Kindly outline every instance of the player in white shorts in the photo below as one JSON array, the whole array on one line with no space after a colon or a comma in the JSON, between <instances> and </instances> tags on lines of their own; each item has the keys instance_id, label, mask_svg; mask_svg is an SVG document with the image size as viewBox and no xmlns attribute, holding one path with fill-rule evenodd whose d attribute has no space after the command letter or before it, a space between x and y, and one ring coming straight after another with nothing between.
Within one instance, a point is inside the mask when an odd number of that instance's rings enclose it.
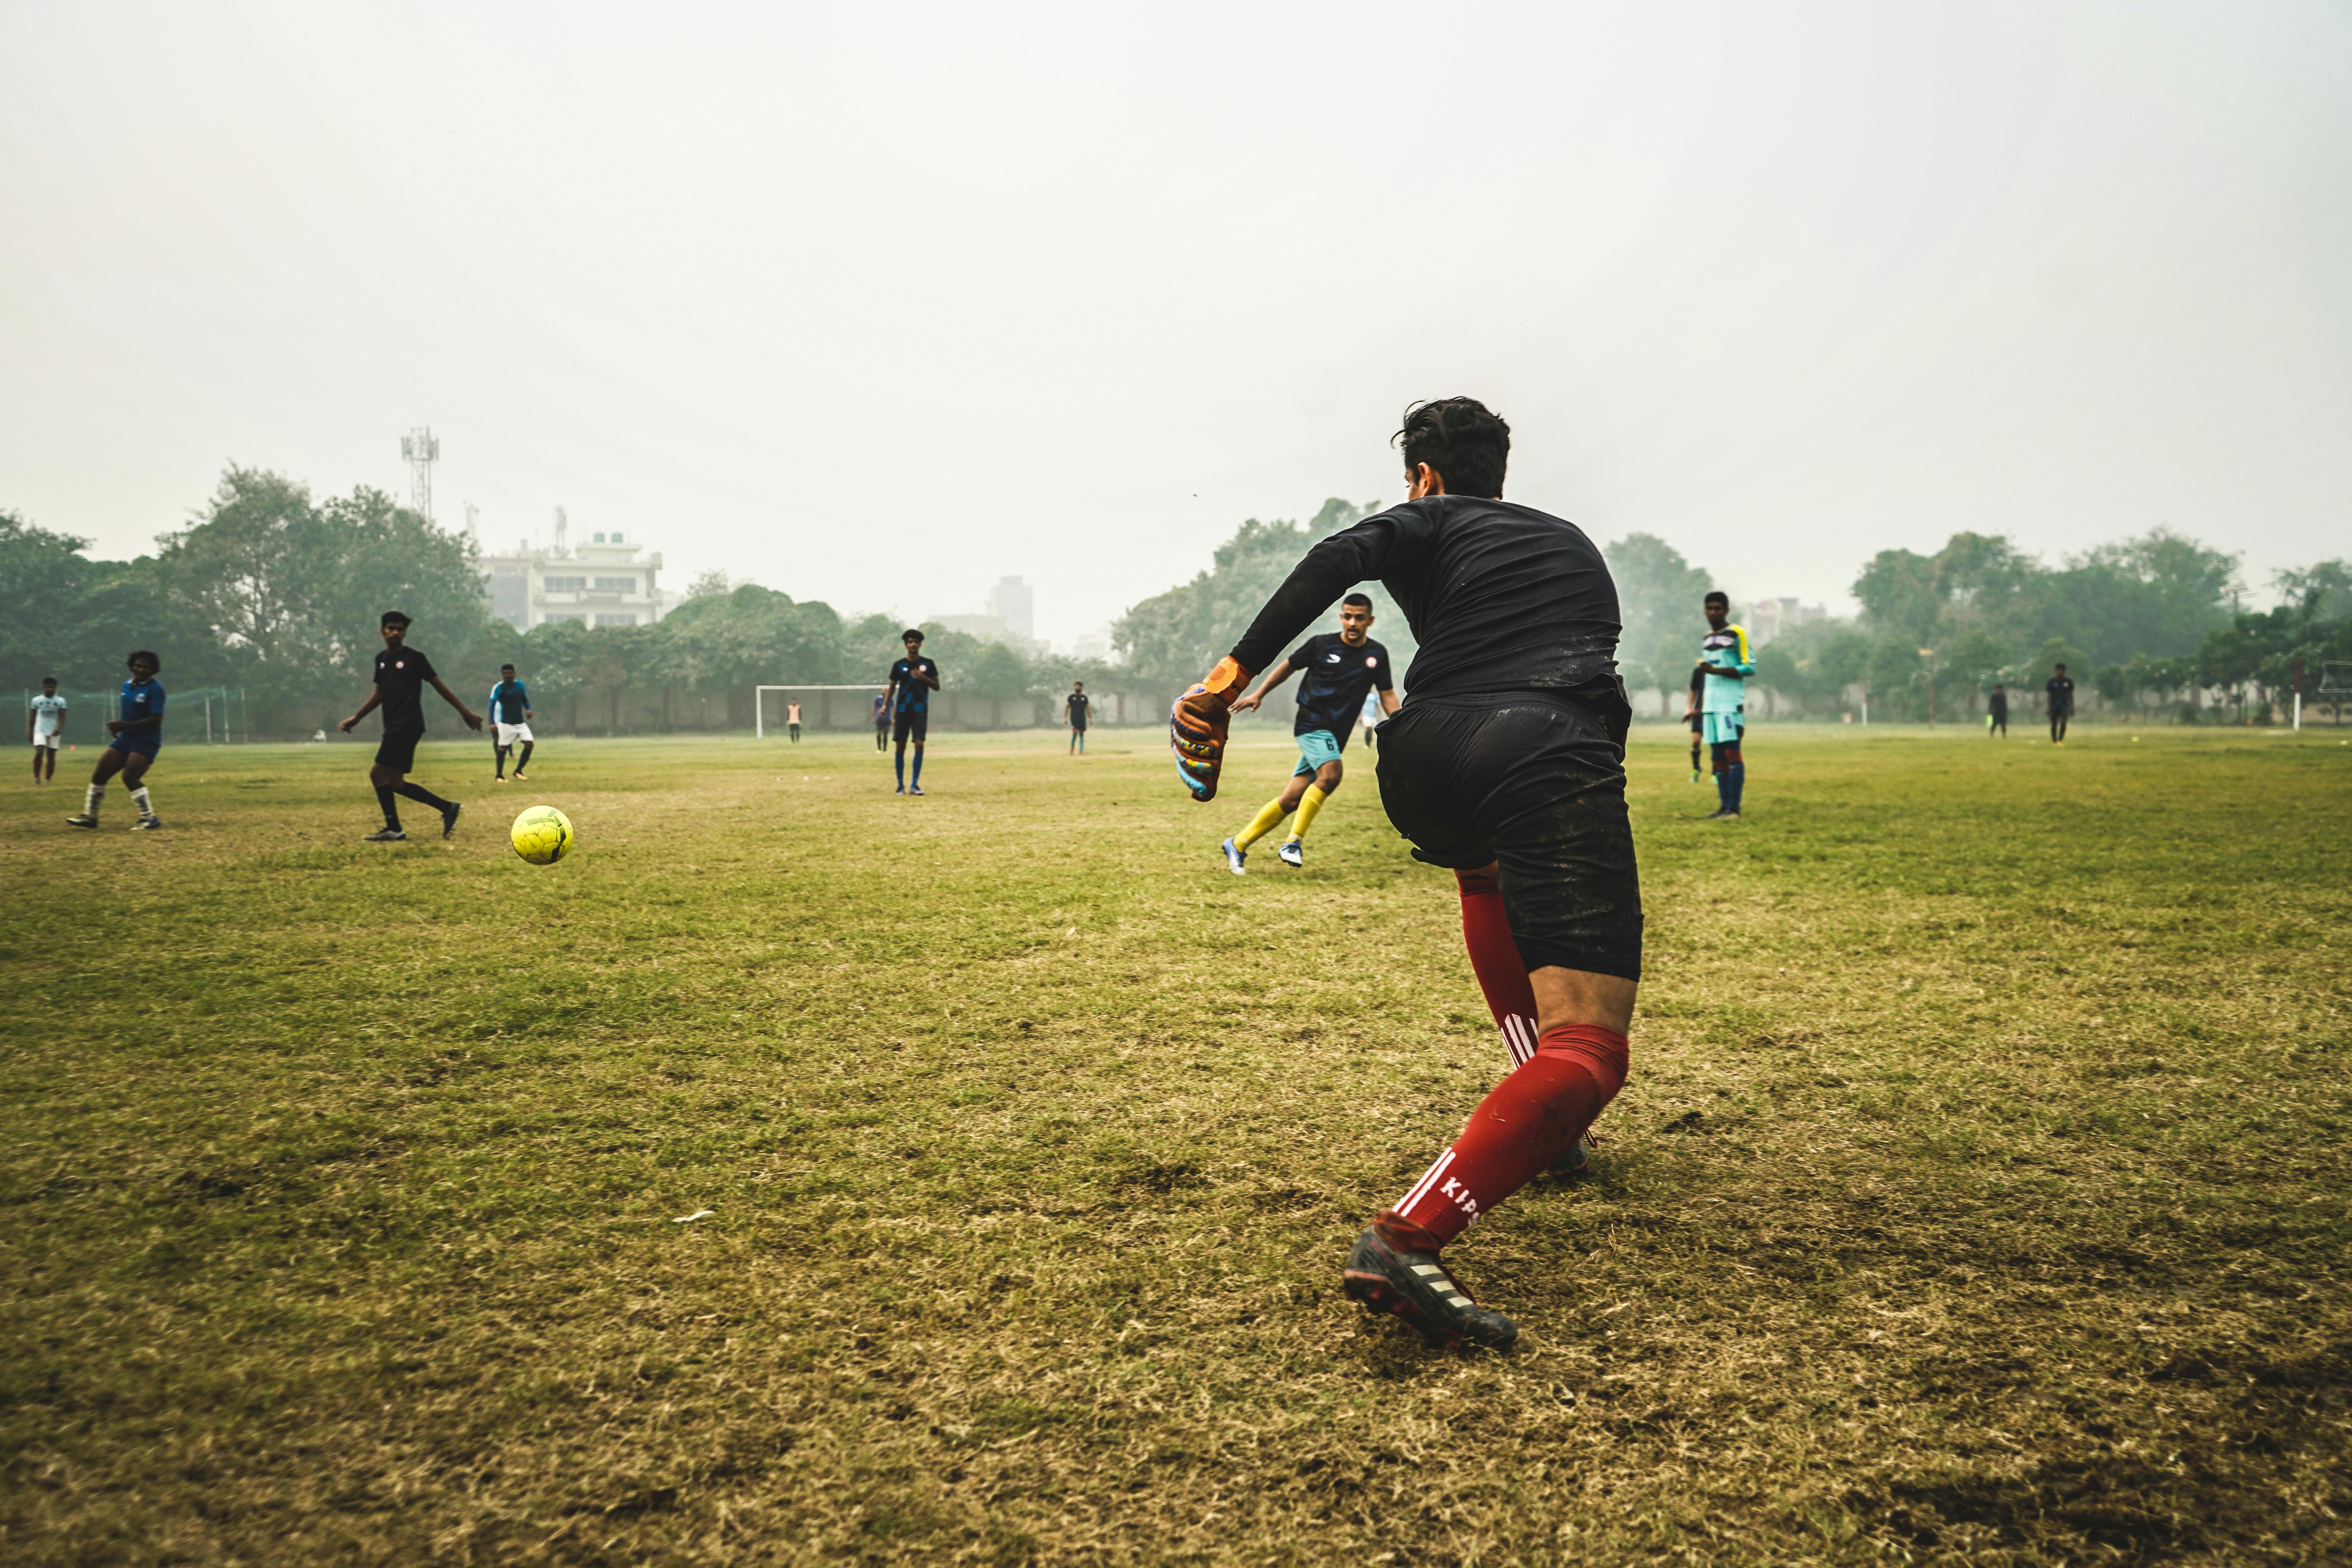
<instances>
[{"instance_id":1,"label":"player in white shorts","mask_svg":"<svg viewBox=\"0 0 2352 1568\"><path fill-rule=\"evenodd\" d=\"M533 749L534 738L528 721L532 714L527 689L517 678L514 665L501 666L501 678L489 693L488 712L494 729L494 754L498 782L505 782L505 763L510 749L520 744L521 750L516 760L514 779L526 780L525 770Z\"/></svg>"},{"instance_id":2,"label":"player in white shorts","mask_svg":"<svg viewBox=\"0 0 2352 1568\"><path fill-rule=\"evenodd\" d=\"M66 700L58 694L58 680L54 677L43 679L41 694L32 699L27 716L28 742L33 748L33 778L37 784L53 780L63 721L68 707Z\"/></svg>"}]
</instances>

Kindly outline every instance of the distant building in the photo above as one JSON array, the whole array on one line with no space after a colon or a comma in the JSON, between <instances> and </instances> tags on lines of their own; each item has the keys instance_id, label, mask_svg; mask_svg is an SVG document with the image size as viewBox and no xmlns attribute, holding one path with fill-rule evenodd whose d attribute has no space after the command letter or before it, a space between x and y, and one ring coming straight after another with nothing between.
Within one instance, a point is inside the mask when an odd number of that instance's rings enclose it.
<instances>
[{"instance_id":1,"label":"distant building","mask_svg":"<svg viewBox=\"0 0 2352 1568\"><path fill-rule=\"evenodd\" d=\"M567 546L560 531L555 547L541 550L520 543L516 553L482 556L492 615L520 629L563 620L597 627L649 625L660 620L668 605L656 581L664 561L659 552L646 555L641 545L626 542L623 531L596 532L576 549Z\"/></svg>"},{"instance_id":2,"label":"distant building","mask_svg":"<svg viewBox=\"0 0 2352 1568\"><path fill-rule=\"evenodd\" d=\"M1826 618L1828 614L1825 605L1802 605L1797 597L1790 596L1759 600L1752 603L1746 624L1751 643L1759 647L1796 626Z\"/></svg>"},{"instance_id":3,"label":"distant building","mask_svg":"<svg viewBox=\"0 0 2352 1568\"><path fill-rule=\"evenodd\" d=\"M929 622L946 630L968 635L983 641L1006 641L1009 627L1004 617L997 614L983 615L939 615L929 617Z\"/></svg>"},{"instance_id":4,"label":"distant building","mask_svg":"<svg viewBox=\"0 0 2352 1568\"><path fill-rule=\"evenodd\" d=\"M1106 624L1077 637L1073 646L1073 656L1081 660L1100 660L1106 662L1116 662L1114 643L1115 626L1111 624Z\"/></svg>"},{"instance_id":5,"label":"distant building","mask_svg":"<svg viewBox=\"0 0 2352 1568\"><path fill-rule=\"evenodd\" d=\"M1034 590L1019 576L1007 576L1001 580L988 594L987 609L990 616L1001 618L1004 630L1024 643L1034 640Z\"/></svg>"}]
</instances>

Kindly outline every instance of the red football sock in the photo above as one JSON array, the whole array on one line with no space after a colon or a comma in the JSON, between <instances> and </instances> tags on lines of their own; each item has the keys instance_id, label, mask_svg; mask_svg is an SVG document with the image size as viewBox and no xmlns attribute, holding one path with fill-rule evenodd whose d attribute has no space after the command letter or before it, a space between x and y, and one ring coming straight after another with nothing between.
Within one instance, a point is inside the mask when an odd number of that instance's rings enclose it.
<instances>
[{"instance_id":1,"label":"red football sock","mask_svg":"<svg viewBox=\"0 0 2352 1568\"><path fill-rule=\"evenodd\" d=\"M1393 1217L1424 1227L1441 1246L1516 1192L1566 1152L1594 1121L1624 1082L1629 1061L1626 1037L1596 1026L1562 1024L1540 1035L1537 1053L1488 1093L1461 1135L1395 1206Z\"/></svg>"},{"instance_id":2,"label":"red football sock","mask_svg":"<svg viewBox=\"0 0 2352 1568\"><path fill-rule=\"evenodd\" d=\"M1538 1014L1526 968L1512 936L1497 878L1486 872L1458 872L1464 938L1475 973L1515 1068L1526 1063L1536 1053Z\"/></svg>"}]
</instances>

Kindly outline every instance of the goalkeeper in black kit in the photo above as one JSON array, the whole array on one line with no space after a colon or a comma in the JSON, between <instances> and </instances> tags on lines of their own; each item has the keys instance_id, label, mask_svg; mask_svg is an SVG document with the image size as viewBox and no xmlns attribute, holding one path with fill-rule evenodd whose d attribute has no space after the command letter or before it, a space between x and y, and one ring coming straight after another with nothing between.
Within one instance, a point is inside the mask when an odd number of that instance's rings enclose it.
<instances>
[{"instance_id":1,"label":"goalkeeper in black kit","mask_svg":"<svg viewBox=\"0 0 2352 1568\"><path fill-rule=\"evenodd\" d=\"M1509 447L1508 425L1474 399L1452 398L1409 408L1400 433L1409 500L1325 540L1307 553L1223 660L1174 705L1170 730L1181 775L1196 801L1214 797L1231 710L1252 679L1349 587L1377 577L1403 612L1419 643L1400 710L1384 725L1376 769L1385 812L1422 861L1454 871L1470 962L1514 1066L1419 1180L1358 1235L1341 1269L1344 1290L1371 1311L1397 1314L1434 1342L1509 1346L1518 1331L1507 1316L1475 1304L1439 1256L1444 1247L1545 1169L1580 1169L1589 1129L1623 1083L1641 958L1642 912L1622 760L1630 711L1613 661L1621 621L1612 579L1596 547L1575 524L1501 499Z\"/></svg>"}]
</instances>

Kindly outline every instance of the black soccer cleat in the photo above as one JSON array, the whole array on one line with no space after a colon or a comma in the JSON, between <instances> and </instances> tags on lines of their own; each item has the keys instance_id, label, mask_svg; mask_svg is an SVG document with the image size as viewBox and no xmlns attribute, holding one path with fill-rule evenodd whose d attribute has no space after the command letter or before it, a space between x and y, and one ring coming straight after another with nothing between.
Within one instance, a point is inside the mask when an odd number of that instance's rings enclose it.
<instances>
[{"instance_id":1,"label":"black soccer cleat","mask_svg":"<svg viewBox=\"0 0 2352 1568\"><path fill-rule=\"evenodd\" d=\"M388 842L405 841L406 836L402 828L388 826L362 838L364 842Z\"/></svg>"},{"instance_id":2,"label":"black soccer cleat","mask_svg":"<svg viewBox=\"0 0 2352 1568\"><path fill-rule=\"evenodd\" d=\"M1431 1344L1450 1346L1466 1342L1498 1350L1510 1349L1518 1335L1516 1326L1506 1315L1477 1306L1440 1261L1435 1238L1423 1227L1385 1210L1358 1237L1344 1267L1343 1290L1373 1315L1392 1314L1415 1328Z\"/></svg>"},{"instance_id":3,"label":"black soccer cleat","mask_svg":"<svg viewBox=\"0 0 2352 1568\"><path fill-rule=\"evenodd\" d=\"M66 820L67 824L79 828L94 829L99 826L99 818L94 815L86 811L69 816Z\"/></svg>"},{"instance_id":4,"label":"black soccer cleat","mask_svg":"<svg viewBox=\"0 0 2352 1568\"><path fill-rule=\"evenodd\" d=\"M453 838L455 829L462 808L461 805L453 803L442 814L443 837L445 840Z\"/></svg>"},{"instance_id":5,"label":"black soccer cleat","mask_svg":"<svg viewBox=\"0 0 2352 1568\"><path fill-rule=\"evenodd\" d=\"M161 829L164 825L159 816L150 815L142 818L133 825L132 831L152 831Z\"/></svg>"}]
</instances>

